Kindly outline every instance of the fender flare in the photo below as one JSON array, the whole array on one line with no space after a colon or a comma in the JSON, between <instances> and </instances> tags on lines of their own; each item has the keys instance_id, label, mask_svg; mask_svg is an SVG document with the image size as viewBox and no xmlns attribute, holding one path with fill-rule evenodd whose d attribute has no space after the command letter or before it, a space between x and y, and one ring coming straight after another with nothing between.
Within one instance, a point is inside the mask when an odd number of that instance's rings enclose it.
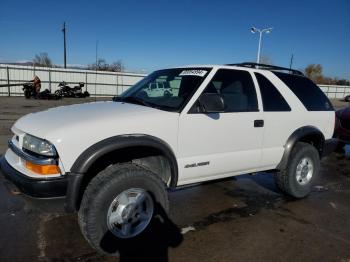
<instances>
[{"instance_id":1,"label":"fender flare","mask_svg":"<svg viewBox=\"0 0 350 262\"><path fill-rule=\"evenodd\" d=\"M322 155L323 146L325 139L324 135L323 134L317 127L311 126L305 126L295 130L292 134L288 139L284 146L285 150L281 160L276 169L278 170L282 170L286 169L292 150L295 144L302 138L308 135L313 135L318 136L321 138L322 144L320 148L318 148L321 154L319 155Z\"/></svg>"},{"instance_id":2,"label":"fender flare","mask_svg":"<svg viewBox=\"0 0 350 262\"><path fill-rule=\"evenodd\" d=\"M178 167L176 158L174 152L168 144L162 140L156 137L148 135L122 135L120 136L116 136L105 139L91 146L84 151L77 159L74 163L71 168L71 173L79 174L83 174L87 172L94 162L106 154L115 150L136 146L145 146L152 147L157 149L169 160L171 171L171 176L170 187L175 188L177 184L178 176Z\"/></svg>"}]
</instances>

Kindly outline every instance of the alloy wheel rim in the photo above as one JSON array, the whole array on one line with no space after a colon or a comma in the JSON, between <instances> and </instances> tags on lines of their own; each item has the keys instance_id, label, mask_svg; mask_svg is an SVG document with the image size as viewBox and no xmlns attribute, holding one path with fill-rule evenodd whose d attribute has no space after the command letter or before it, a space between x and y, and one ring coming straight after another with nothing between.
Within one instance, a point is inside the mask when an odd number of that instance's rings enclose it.
<instances>
[{"instance_id":1,"label":"alloy wheel rim","mask_svg":"<svg viewBox=\"0 0 350 262\"><path fill-rule=\"evenodd\" d=\"M149 193L142 189L138 188L131 188L120 193L111 203L108 210L107 217L107 225L109 230L116 236L120 238L130 238L135 236L143 232L150 222L153 215L154 209L153 200Z\"/></svg>"},{"instance_id":2,"label":"alloy wheel rim","mask_svg":"<svg viewBox=\"0 0 350 262\"><path fill-rule=\"evenodd\" d=\"M297 166L296 171L296 178L297 182L301 185L305 185L309 183L311 181L313 174L314 170L314 166L312 161L309 157L305 157L301 159Z\"/></svg>"}]
</instances>

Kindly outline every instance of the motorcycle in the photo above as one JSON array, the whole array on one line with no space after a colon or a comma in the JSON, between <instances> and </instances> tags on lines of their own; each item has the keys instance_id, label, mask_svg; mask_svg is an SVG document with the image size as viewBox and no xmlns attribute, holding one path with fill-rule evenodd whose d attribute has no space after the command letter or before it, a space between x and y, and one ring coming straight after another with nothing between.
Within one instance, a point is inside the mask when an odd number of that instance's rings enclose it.
<instances>
[{"instance_id":1,"label":"motorcycle","mask_svg":"<svg viewBox=\"0 0 350 262\"><path fill-rule=\"evenodd\" d=\"M66 82L63 81L58 84L59 89L55 91L55 94L64 97L69 97L82 98L89 97L90 95L88 91L83 92L82 89L83 88L85 84L81 82L80 82L78 86L74 86L72 89L70 86L68 86Z\"/></svg>"},{"instance_id":2,"label":"motorcycle","mask_svg":"<svg viewBox=\"0 0 350 262\"><path fill-rule=\"evenodd\" d=\"M57 100L61 98L61 96L56 95L58 94L53 94L49 91L51 90L45 89L44 91L37 93L35 88L33 84L31 83L24 83L23 86L22 90L24 91L24 95L26 99L30 99L32 97L36 99L42 99L53 100Z\"/></svg>"}]
</instances>

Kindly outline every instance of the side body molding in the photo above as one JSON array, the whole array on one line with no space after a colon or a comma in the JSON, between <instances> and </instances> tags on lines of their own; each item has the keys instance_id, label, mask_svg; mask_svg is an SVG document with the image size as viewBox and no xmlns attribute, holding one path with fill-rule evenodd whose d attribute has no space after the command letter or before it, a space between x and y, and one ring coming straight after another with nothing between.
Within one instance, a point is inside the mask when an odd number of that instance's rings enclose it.
<instances>
[{"instance_id":1,"label":"side body molding","mask_svg":"<svg viewBox=\"0 0 350 262\"><path fill-rule=\"evenodd\" d=\"M319 146L318 150L320 153L320 157L322 154L322 152L325 139L323 133L317 128L313 126L306 126L299 128L292 133L292 134L288 139L284 147L285 148L284 153L280 162L276 169L281 170L282 170L286 169L290 155L295 144L303 138L307 136L314 136L319 138L321 142Z\"/></svg>"},{"instance_id":2,"label":"side body molding","mask_svg":"<svg viewBox=\"0 0 350 262\"><path fill-rule=\"evenodd\" d=\"M97 143L93 145L84 151L77 159L74 163L71 169L71 173L82 174L86 173L95 161L106 154L115 150L131 147L136 147L141 146L150 147L154 148L158 150L169 160L171 171L171 176L170 187L174 188L176 186L178 178L178 167L176 158L174 153L171 148L167 143L160 139L152 136L146 135L122 135L108 138Z\"/></svg>"}]
</instances>

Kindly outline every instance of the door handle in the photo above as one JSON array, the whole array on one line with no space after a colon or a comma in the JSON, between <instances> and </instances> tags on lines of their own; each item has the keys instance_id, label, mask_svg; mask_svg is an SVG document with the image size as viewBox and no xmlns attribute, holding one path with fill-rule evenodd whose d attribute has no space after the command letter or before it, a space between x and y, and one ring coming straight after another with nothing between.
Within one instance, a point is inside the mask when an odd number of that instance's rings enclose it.
<instances>
[{"instance_id":1,"label":"door handle","mask_svg":"<svg viewBox=\"0 0 350 262\"><path fill-rule=\"evenodd\" d=\"M254 127L258 128L259 127L264 127L264 120L254 120Z\"/></svg>"}]
</instances>

